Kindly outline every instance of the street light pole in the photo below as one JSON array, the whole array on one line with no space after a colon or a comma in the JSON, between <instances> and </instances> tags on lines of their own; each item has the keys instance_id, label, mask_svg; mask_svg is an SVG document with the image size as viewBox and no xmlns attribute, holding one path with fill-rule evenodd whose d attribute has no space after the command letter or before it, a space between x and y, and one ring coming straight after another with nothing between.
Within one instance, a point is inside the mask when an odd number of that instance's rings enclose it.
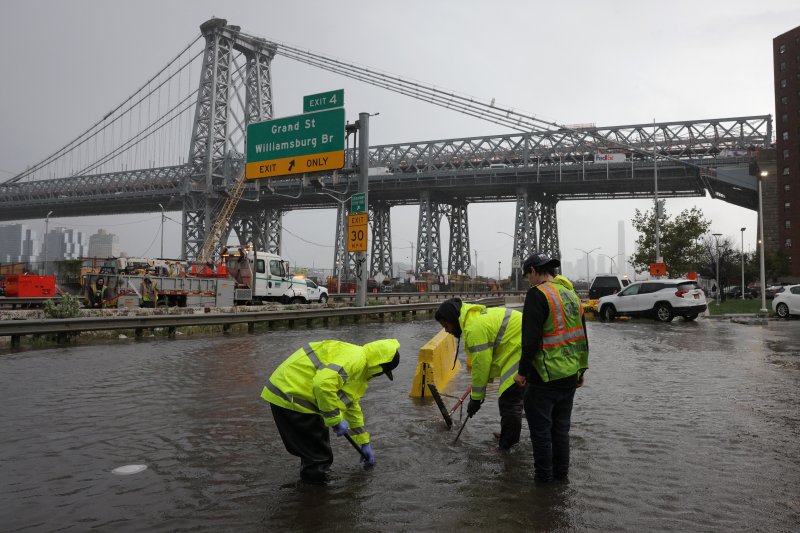
<instances>
[{"instance_id":1,"label":"street light pole","mask_svg":"<svg viewBox=\"0 0 800 533\"><path fill-rule=\"evenodd\" d=\"M495 232L498 233L503 234L512 238L513 240L513 244L512 257L513 259L512 264L512 268L515 274L515 290L519 290L519 273L520 267L515 265L514 261L522 261L517 254L516 243L516 237L506 232L500 231Z\"/></svg>"},{"instance_id":2,"label":"street light pole","mask_svg":"<svg viewBox=\"0 0 800 533\"><path fill-rule=\"evenodd\" d=\"M163 205L160 203L158 204L161 209L161 225L160 254L160 258L163 259L164 257L164 224L165 216L164 209Z\"/></svg>"},{"instance_id":3,"label":"street light pole","mask_svg":"<svg viewBox=\"0 0 800 533\"><path fill-rule=\"evenodd\" d=\"M716 270L717 298L717 302L716 303L718 307L720 304L720 295L722 289L720 285L719 268L719 246L718 239L723 234L719 233L711 234L715 237L716 259Z\"/></svg>"},{"instance_id":4,"label":"street light pole","mask_svg":"<svg viewBox=\"0 0 800 533\"><path fill-rule=\"evenodd\" d=\"M46 218L46 222L44 240L44 259L45 275L48 275L48 252L47 245L49 229L49 217L53 212L52 210L47 213Z\"/></svg>"},{"instance_id":5,"label":"street light pole","mask_svg":"<svg viewBox=\"0 0 800 533\"><path fill-rule=\"evenodd\" d=\"M497 278L498 286L498 290L500 290L500 286L501 268L501 261L498 261L498 280Z\"/></svg>"},{"instance_id":6,"label":"street light pole","mask_svg":"<svg viewBox=\"0 0 800 533\"><path fill-rule=\"evenodd\" d=\"M745 297L745 289L744 266L744 251L743 234L747 227L743 227L740 229L741 233L741 293L741 297L744 301Z\"/></svg>"},{"instance_id":7,"label":"street light pole","mask_svg":"<svg viewBox=\"0 0 800 533\"><path fill-rule=\"evenodd\" d=\"M761 171L758 183L758 218L759 228L758 232L760 240L760 272L761 294L761 313L767 313L766 302L765 263L765 254L764 250L765 246L765 240L763 224L763 212L762 189L762 180L767 177L768 173L767 171Z\"/></svg>"},{"instance_id":8,"label":"street light pole","mask_svg":"<svg viewBox=\"0 0 800 533\"><path fill-rule=\"evenodd\" d=\"M599 254L602 256L608 258L611 262L611 273L614 273L615 265L615 259L612 257L605 254Z\"/></svg>"},{"instance_id":9,"label":"street light pole","mask_svg":"<svg viewBox=\"0 0 800 533\"><path fill-rule=\"evenodd\" d=\"M587 291L588 291L590 283L589 276L589 264L588 262L589 258L589 254L590 254L595 251L601 249L601 247L597 247L587 252L587 251L578 248L574 248L577 250L586 254L586 265L587 277L586 275Z\"/></svg>"}]
</instances>

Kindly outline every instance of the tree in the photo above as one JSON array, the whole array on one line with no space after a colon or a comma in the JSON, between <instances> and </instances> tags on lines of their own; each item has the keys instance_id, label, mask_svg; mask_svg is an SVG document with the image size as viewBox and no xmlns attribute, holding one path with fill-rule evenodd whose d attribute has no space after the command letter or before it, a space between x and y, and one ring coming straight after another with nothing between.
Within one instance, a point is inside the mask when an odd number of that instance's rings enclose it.
<instances>
[{"instance_id":1,"label":"tree","mask_svg":"<svg viewBox=\"0 0 800 533\"><path fill-rule=\"evenodd\" d=\"M705 245L699 240L707 232L712 222L704 219L702 211L696 208L684 210L673 220L667 214L666 209L663 210L663 219L659 221L661 254L669 272L673 275L682 275L688 272L697 270L705 262ZM637 251L630 258L629 263L638 271L649 270L649 264L656 261L655 238L655 220L654 211L648 210L642 213L637 208L631 224L640 235L636 241Z\"/></svg>"}]
</instances>

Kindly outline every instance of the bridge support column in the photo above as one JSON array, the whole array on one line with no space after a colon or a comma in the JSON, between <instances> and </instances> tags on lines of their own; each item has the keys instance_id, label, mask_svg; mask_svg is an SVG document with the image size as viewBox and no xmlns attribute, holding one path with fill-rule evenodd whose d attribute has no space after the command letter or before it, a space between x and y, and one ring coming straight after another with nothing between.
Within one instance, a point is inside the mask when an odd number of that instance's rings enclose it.
<instances>
[{"instance_id":1,"label":"bridge support column","mask_svg":"<svg viewBox=\"0 0 800 533\"><path fill-rule=\"evenodd\" d=\"M538 250L538 245L536 221L537 221L536 203L533 199L533 194L524 188L517 189L516 210L513 249L513 256L519 257L521 264L525 259ZM520 272L520 278L524 274Z\"/></svg>"},{"instance_id":2,"label":"bridge support column","mask_svg":"<svg viewBox=\"0 0 800 533\"><path fill-rule=\"evenodd\" d=\"M557 196L550 193L542 193L539 199L538 212L538 218L540 231L539 248L538 252L546 254L553 258L561 258L559 242L556 207L558 200Z\"/></svg>"},{"instance_id":3,"label":"bridge support column","mask_svg":"<svg viewBox=\"0 0 800 533\"><path fill-rule=\"evenodd\" d=\"M219 211L214 206L219 203L214 191L214 182L223 182L225 158L228 148L228 126L229 96L231 84L231 69L234 41L231 34L226 31L226 21L222 19L212 19L202 24L200 28L206 40L189 153L189 163L194 169L184 194L182 254L184 259L192 260L200 254L206 235Z\"/></svg>"},{"instance_id":4,"label":"bridge support column","mask_svg":"<svg viewBox=\"0 0 800 533\"><path fill-rule=\"evenodd\" d=\"M281 245L281 234L282 212L278 210L265 209L253 214L240 214L230 223L230 229L236 232L239 244L243 246L252 242L257 251L264 251L280 255ZM227 241L227 237L222 240Z\"/></svg>"},{"instance_id":5,"label":"bridge support column","mask_svg":"<svg viewBox=\"0 0 800 533\"><path fill-rule=\"evenodd\" d=\"M430 191L423 191L420 196L420 208L419 212L416 275L425 272L432 272L438 275L442 274L440 227L442 213L446 208L435 202L431 198Z\"/></svg>"},{"instance_id":6,"label":"bridge support column","mask_svg":"<svg viewBox=\"0 0 800 533\"><path fill-rule=\"evenodd\" d=\"M470 270L471 263L468 218L467 210L468 204L465 200L456 200L450 206L448 219L450 227L449 254L448 263L448 274L468 275Z\"/></svg>"},{"instance_id":7,"label":"bridge support column","mask_svg":"<svg viewBox=\"0 0 800 533\"><path fill-rule=\"evenodd\" d=\"M340 202L337 211L336 234L334 255L333 274L339 282L346 280L355 280L352 268L354 254L347 252L347 242L346 223L349 210L347 206L347 202Z\"/></svg>"},{"instance_id":8,"label":"bridge support column","mask_svg":"<svg viewBox=\"0 0 800 533\"><path fill-rule=\"evenodd\" d=\"M372 212L371 218L372 223L371 239L370 278L380 273L389 278L393 277L392 266L391 231L390 218L390 206L384 202L373 202L370 207Z\"/></svg>"}]
</instances>

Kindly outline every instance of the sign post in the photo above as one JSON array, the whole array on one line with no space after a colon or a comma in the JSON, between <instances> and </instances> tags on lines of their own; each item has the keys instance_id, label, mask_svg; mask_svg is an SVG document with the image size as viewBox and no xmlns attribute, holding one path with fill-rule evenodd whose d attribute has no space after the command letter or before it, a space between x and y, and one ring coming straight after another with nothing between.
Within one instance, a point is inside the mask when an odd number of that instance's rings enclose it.
<instances>
[{"instance_id":1,"label":"sign post","mask_svg":"<svg viewBox=\"0 0 800 533\"><path fill-rule=\"evenodd\" d=\"M247 148L246 179L266 178L344 168L345 111L342 107L304 114L291 116L263 122L249 124L247 128Z\"/></svg>"},{"instance_id":2,"label":"sign post","mask_svg":"<svg viewBox=\"0 0 800 533\"><path fill-rule=\"evenodd\" d=\"M369 156L369 113L359 113L359 133L358 158L360 171L358 192L363 195L363 208L365 218L368 218L367 210L368 206L368 178ZM368 257L365 242L364 250L357 252L355 260L355 272L357 280L356 305L360 307L366 306L367 286L367 281L369 273Z\"/></svg>"}]
</instances>

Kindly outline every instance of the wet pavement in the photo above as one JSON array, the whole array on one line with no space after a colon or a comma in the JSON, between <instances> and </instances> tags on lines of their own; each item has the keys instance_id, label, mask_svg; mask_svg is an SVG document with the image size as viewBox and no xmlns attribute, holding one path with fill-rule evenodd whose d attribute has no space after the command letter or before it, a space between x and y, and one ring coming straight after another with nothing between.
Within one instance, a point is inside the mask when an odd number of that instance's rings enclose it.
<instances>
[{"instance_id":1,"label":"wet pavement","mask_svg":"<svg viewBox=\"0 0 800 533\"><path fill-rule=\"evenodd\" d=\"M497 453L491 433L499 428L495 388L456 444L432 401L408 398L418 349L439 330L434 321L376 324L208 338L148 339L0 354L0 400L3 430L0 439L0 531L310 531L319 529L361 531L590 531L797 531L800 511L800 321L771 321L766 326L708 319L690 323L678 319L667 325L646 320L590 324L591 358L585 386L577 392L573 419L570 483L534 485L530 441L524 424L523 441L508 454ZM290 352L308 341L334 337L360 344L386 336L400 339L403 359L393 381L375 379L362 402L378 465L367 472L359 466L357 453L342 439L334 438L334 480L325 487L297 482L298 460L286 453L259 390L267 376ZM443 392L456 397L466 389L469 378L464 372ZM145 471L127 476L112 475L112 469L129 464L146 464Z\"/></svg>"}]
</instances>

